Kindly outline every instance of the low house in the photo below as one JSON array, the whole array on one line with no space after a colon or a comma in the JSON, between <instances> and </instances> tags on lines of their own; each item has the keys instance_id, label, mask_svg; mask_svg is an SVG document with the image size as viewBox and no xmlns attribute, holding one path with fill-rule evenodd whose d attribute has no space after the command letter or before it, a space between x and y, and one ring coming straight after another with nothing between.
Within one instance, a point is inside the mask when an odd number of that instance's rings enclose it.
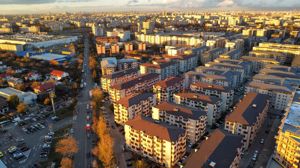
<instances>
[{"instance_id":1,"label":"low house","mask_svg":"<svg viewBox=\"0 0 300 168\"><path fill-rule=\"evenodd\" d=\"M42 83L32 88L36 94L41 94L48 93L54 90L55 88L55 83L53 82L46 82Z\"/></svg>"},{"instance_id":2,"label":"low house","mask_svg":"<svg viewBox=\"0 0 300 168\"><path fill-rule=\"evenodd\" d=\"M16 95L19 99L19 101L24 103L27 104L32 104L36 102L37 96L37 95L31 92L25 92L9 87L8 88L4 88L0 89L0 97L6 98L7 100L14 95Z\"/></svg>"},{"instance_id":3,"label":"low house","mask_svg":"<svg viewBox=\"0 0 300 168\"><path fill-rule=\"evenodd\" d=\"M70 75L66 72L58 70L54 70L52 71L51 71L50 75L52 76L50 77L56 80L60 80L69 76Z\"/></svg>"}]
</instances>

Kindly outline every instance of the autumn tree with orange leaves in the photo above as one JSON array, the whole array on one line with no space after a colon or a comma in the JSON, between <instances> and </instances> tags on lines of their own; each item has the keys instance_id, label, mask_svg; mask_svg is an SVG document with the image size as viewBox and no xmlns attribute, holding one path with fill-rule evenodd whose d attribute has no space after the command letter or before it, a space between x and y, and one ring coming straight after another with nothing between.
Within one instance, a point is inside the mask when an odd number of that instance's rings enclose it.
<instances>
[{"instance_id":1,"label":"autumn tree with orange leaves","mask_svg":"<svg viewBox=\"0 0 300 168\"><path fill-rule=\"evenodd\" d=\"M105 168L112 168L115 166L114 163L114 150L113 152L114 146L114 141L110 134L109 130L106 124L105 120L103 116L100 116L97 122L96 127L95 133L98 135L99 139L99 140L97 144L92 151L93 154L100 160L101 160Z\"/></svg>"},{"instance_id":2,"label":"autumn tree with orange leaves","mask_svg":"<svg viewBox=\"0 0 300 168\"><path fill-rule=\"evenodd\" d=\"M60 163L61 168L73 168L73 162L71 158L67 157L63 157Z\"/></svg>"},{"instance_id":3,"label":"autumn tree with orange leaves","mask_svg":"<svg viewBox=\"0 0 300 168\"><path fill-rule=\"evenodd\" d=\"M78 152L78 146L76 141L73 137L69 136L69 137L64 138L58 141L57 146L56 144L55 152L62 154L62 155L67 157L71 157L76 153Z\"/></svg>"}]
</instances>

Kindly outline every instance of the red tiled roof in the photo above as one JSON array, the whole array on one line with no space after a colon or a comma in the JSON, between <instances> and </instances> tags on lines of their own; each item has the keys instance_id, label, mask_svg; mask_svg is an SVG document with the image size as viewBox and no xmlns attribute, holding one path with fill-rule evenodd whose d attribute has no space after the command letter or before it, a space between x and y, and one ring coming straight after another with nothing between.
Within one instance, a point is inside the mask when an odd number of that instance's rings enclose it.
<instances>
[{"instance_id":1,"label":"red tiled roof","mask_svg":"<svg viewBox=\"0 0 300 168\"><path fill-rule=\"evenodd\" d=\"M191 86L192 86L205 89L216 90L224 91L228 89L229 88L227 88L223 86L212 84L207 83L203 82L194 82L196 83L192 83Z\"/></svg>"},{"instance_id":2,"label":"red tiled roof","mask_svg":"<svg viewBox=\"0 0 300 168\"><path fill-rule=\"evenodd\" d=\"M52 70L51 74L52 76L56 76L61 77L65 72L64 71L56 70Z\"/></svg>"},{"instance_id":3,"label":"red tiled roof","mask_svg":"<svg viewBox=\"0 0 300 168\"><path fill-rule=\"evenodd\" d=\"M172 86L183 81L183 78L177 77L169 77L164 80L162 80L156 83L154 86L159 86L163 88L165 88L171 86Z\"/></svg>"},{"instance_id":4,"label":"red tiled roof","mask_svg":"<svg viewBox=\"0 0 300 168\"><path fill-rule=\"evenodd\" d=\"M267 105L268 101L268 96L266 95L261 94L252 92L249 92L236 106L236 107L233 112L227 115L225 120L231 122L242 123L240 124L247 125L252 125L256 122L257 118L258 115L263 112L263 111Z\"/></svg>"},{"instance_id":5,"label":"red tiled roof","mask_svg":"<svg viewBox=\"0 0 300 168\"><path fill-rule=\"evenodd\" d=\"M54 89L55 85L53 82L47 82L42 84L41 84L35 87L34 89L36 89L42 92L46 91L50 89Z\"/></svg>"},{"instance_id":6,"label":"red tiled roof","mask_svg":"<svg viewBox=\"0 0 300 168\"><path fill-rule=\"evenodd\" d=\"M172 142L177 141L179 138L180 137L184 135L184 130L180 128L172 126L162 123L155 123L155 121L153 119L140 116L140 114L133 119L126 122L126 124L136 130L142 131L146 134L153 136L159 137L161 139L166 140Z\"/></svg>"}]
</instances>

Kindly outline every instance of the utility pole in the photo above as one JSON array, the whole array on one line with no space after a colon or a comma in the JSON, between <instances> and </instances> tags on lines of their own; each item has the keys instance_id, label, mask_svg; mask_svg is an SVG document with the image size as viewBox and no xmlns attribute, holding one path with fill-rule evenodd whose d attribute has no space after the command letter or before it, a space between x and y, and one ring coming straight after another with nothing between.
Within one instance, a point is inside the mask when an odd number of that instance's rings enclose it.
<instances>
[{"instance_id":1,"label":"utility pole","mask_svg":"<svg viewBox=\"0 0 300 168\"><path fill-rule=\"evenodd\" d=\"M54 115L56 115L54 101L55 95L55 91L52 91L49 93L52 105Z\"/></svg>"}]
</instances>

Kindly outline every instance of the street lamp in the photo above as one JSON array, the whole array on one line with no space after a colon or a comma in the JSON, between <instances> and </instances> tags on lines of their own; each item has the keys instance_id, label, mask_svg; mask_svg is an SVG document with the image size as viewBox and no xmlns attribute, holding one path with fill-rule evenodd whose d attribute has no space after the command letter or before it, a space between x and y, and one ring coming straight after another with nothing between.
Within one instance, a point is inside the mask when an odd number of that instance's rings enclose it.
<instances>
[{"instance_id":1,"label":"street lamp","mask_svg":"<svg viewBox=\"0 0 300 168\"><path fill-rule=\"evenodd\" d=\"M52 105L54 115L56 115L55 112L54 97L55 99L55 91L52 91L49 93Z\"/></svg>"}]
</instances>

